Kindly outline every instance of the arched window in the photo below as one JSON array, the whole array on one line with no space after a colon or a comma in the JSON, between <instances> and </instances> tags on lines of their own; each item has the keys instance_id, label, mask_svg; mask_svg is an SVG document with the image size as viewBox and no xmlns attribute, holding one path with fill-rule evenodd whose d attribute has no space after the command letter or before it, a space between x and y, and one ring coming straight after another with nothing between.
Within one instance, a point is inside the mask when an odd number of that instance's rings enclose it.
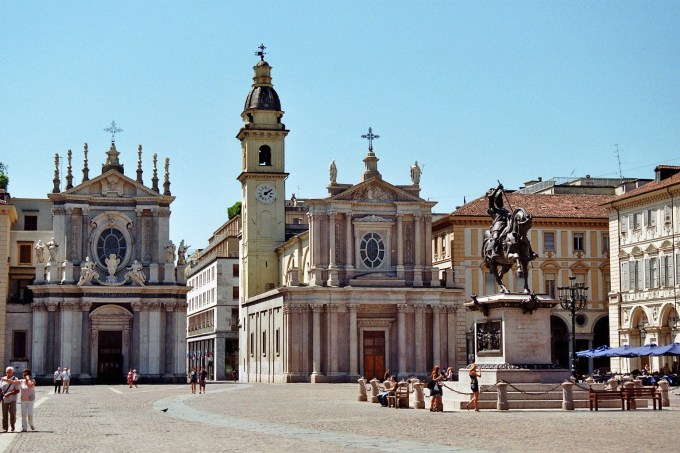
<instances>
[{"instance_id":1,"label":"arched window","mask_svg":"<svg viewBox=\"0 0 680 453\"><path fill-rule=\"evenodd\" d=\"M264 145L259 148L259 165L262 166L271 166L271 149L268 145Z\"/></svg>"},{"instance_id":2,"label":"arched window","mask_svg":"<svg viewBox=\"0 0 680 453\"><path fill-rule=\"evenodd\" d=\"M106 228L100 235L97 242L97 257L99 262L102 266L106 266L106 259L113 253L122 262L126 254L127 246L125 238L122 232L114 228Z\"/></svg>"},{"instance_id":3,"label":"arched window","mask_svg":"<svg viewBox=\"0 0 680 453\"><path fill-rule=\"evenodd\" d=\"M376 233L367 233L362 239L360 245L360 254L362 262L369 268L377 268L383 263L385 256L385 245L381 237Z\"/></svg>"}]
</instances>

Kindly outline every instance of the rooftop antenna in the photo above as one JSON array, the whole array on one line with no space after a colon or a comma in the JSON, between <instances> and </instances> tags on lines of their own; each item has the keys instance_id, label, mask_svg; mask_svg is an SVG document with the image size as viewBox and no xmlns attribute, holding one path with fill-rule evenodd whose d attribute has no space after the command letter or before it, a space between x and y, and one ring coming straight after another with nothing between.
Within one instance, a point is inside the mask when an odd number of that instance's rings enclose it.
<instances>
[{"instance_id":1,"label":"rooftop antenna","mask_svg":"<svg viewBox=\"0 0 680 453\"><path fill-rule=\"evenodd\" d=\"M620 153L619 145L617 144L613 145L616 147L615 153L617 158L619 170L619 178L622 179L623 179L621 168Z\"/></svg>"}]
</instances>

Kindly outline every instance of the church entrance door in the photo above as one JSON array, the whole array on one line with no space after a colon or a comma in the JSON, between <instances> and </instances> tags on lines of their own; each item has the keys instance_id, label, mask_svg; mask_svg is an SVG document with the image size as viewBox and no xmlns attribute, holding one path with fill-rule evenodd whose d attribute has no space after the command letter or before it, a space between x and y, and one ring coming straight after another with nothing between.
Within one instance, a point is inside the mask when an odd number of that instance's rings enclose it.
<instances>
[{"instance_id":1,"label":"church entrance door","mask_svg":"<svg viewBox=\"0 0 680 453\"><path fill-rule=\"evenodd\" d=\"M364 368L364 377L369 380L374 378L383 379L385 372L385 331L369 331L365 330L363 333L363 346Z\"/></svg>"},{"instance_id":2,"label":"church entrance door","mask_svg":"<svg viewBox=\"0 0 680 453\"><path fill-rule=\"evenodd\" d=\"M99 382L109 384L115 383L119 384L125 381L124 376L122 346L122 331L99 331L98 336L98 360L97 373Z\"/></svg>"}]
</instances>

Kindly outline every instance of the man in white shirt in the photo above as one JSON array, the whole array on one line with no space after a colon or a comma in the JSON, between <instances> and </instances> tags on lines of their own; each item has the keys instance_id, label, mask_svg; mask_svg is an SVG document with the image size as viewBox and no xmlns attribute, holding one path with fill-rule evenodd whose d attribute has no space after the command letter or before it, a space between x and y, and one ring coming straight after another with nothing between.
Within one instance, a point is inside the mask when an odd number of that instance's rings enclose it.
<instances>
[{"instance_id":1,"label":"man in white shirt","mask_svg":"<svg viewBox=\"0 0 680 453\"><path fill-rule=\"evenodd\" d=\"M67 394L69 393L70 381L71 373L69 368L65 367L62 374L63 386L63 391L66 395Z\"/></svg>"},{"instance_id":2,"label":"man in white shirt","mask_svg":"<svg viewBox=\"0 0 680 453\"><path fill-rule=\"evenodd\" d=\"M62 372L61 367L58 367L56 371L54 373L54 392L55 394L60 393L61 393L61 389L63 376Z\"/></svg>"},{"instance_id":3,"label":"man in white shirt","mask_svg":"<svg viewBox=\"0 0 680 453\"><path fill-rule=\"evenodd\" d=\"M2 417L3 431L7 432L9 427L13 433L15 431L17 395L20 391L19 381L17 379L14 375L14 369L11 367L6 367L6 376L4 376L0 382L0 390L3 394L2 401Z\"/></svg>"}]
</instances>

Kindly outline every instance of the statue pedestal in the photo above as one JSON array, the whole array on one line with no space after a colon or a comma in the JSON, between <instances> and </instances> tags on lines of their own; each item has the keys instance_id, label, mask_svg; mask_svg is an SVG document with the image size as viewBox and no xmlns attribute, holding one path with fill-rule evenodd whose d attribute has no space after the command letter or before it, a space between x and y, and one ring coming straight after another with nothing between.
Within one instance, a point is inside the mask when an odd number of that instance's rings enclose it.
<instances>
[{"instance_id":1,"label":"statue pedestal","mask_svg":"<svg viewBox=\"0 0 680 453\"><path fill-rule=\"evenodd\" d=\"M156 284L159 283L159 264L157 263L151 263L149 266L149 278L148 283L152 284Z\"/></svg>"},{"instance_id":2,"label":"statue pedestal","mask_svg":"<svg viewBox=\"0 0 680 453\"><path fill-rule=\"evenodd\" d=\"M185 285L186 284L186 280L185 273L186 265L184 264L178 264L176 268L176 283L181 285Z\"/></svg>"},{"instance_id":3,"label":"statue pedestal","mask_svg":"<svg viewBox=\"0 0 680 453\"><path fill-rule=\"evenodd\" d=\"M168 284L174 284L176 283L175 274L175 264L173 263L165 263L164 266L164 278L163 283Z\"/></svg>"},{"instance_id":4,"label":"statue pedestal","mask_svg":"<svg viewBox=\"0 0 680 453\"><path fill-rule=\"evenodd\" d=\"M36 272L36 276L34 282L34 284L41 284L45 282L45 264L41 263L37 263L35 264Z\"/></svg>"},{"instance_id":5,"label":"statue pedestal","mask_svg":"<svg viewBox=\"0 0 680 453\"><path fill-rule=\"evenodd\" d=\"M532 295L510 293L476 298L471 302L465 304L474 314L474 336L475 360L482 370L481 384L494 384L501 380L511 383L560 383L569 376L569 371L552 365L551 352L550 315L558 301L543 295ZM464 368L459 375L466 376L467 372Z\"/></svg>"},{"instance_id":6,"label":"statue pedestal","mask_svg":"<svg viewBox=\"0 0 680 453\"><path fill-rule=\"evenodd\" d=\"M63 284L69 284L73 283L74 279L73 276L74 272L73 265L70 261L65 261L62 266L63 268L63 274L61 282Z\"/></svg>"},{"instance_id":7,"label":"statue pedestal","mask_svg":"<svg viewBox=\"0 0 680 453\"><path fill-rule=\"evenodd\" d=\"M55 284L60 282L60 278L59 265L54 262L48 262L46 266L46 282L49 284Z\"/></svg>"}]
</instances>

